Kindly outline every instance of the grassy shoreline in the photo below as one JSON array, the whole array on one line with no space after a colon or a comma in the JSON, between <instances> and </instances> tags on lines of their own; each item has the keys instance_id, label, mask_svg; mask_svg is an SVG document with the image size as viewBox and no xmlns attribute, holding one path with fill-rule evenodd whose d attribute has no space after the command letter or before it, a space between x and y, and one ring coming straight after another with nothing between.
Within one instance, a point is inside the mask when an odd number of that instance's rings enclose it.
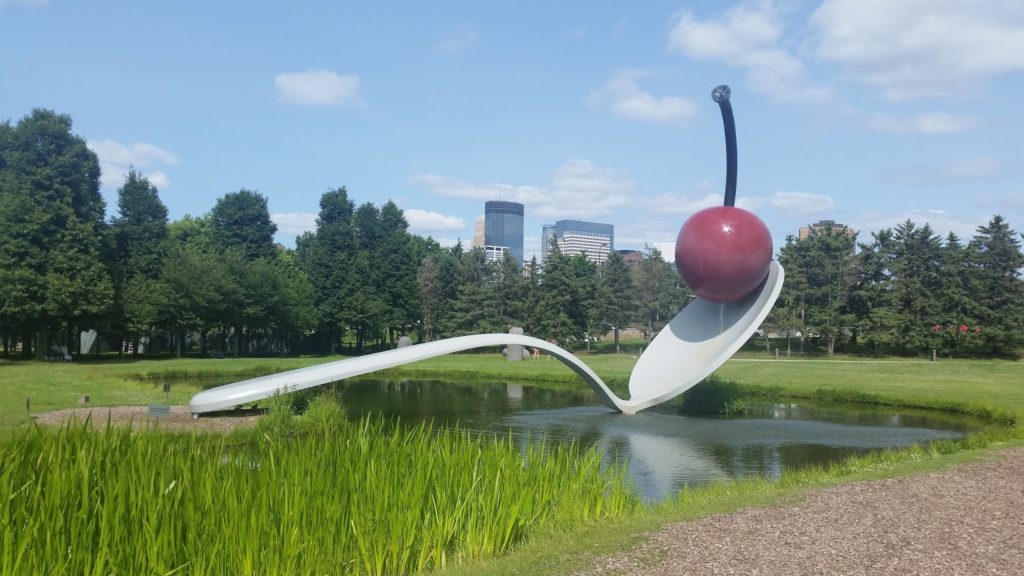
<instances>
[{"instance_id":1,"label":"grassy shoreline","mask_svg":"<svg viewBox=\"0 0 1024 576\"><path fill-rule=\"evenodd\" d=\"M806 359L765 359L763 355L745 354L728 362L717 373L721 379L736 384L752 394L814 399L827 402L856 402L902 407L918 407L973 415L1013 425L994 433L981 433L956 442L944 442L870 454L841 462L829 467L787 472L780 480L742 479L686 490L673 500L641 508L624 518L584 523L577 528L540 533L505 555L447 568L445 574L559 574L585 565L595 556L629 548L665 523L788 501L806 492L838 483L925 472L985 457L995 448L1024 445L1024 363L1008 361L943 360L936 362L913 360ZM334 358L203 360L198 359L60 364L17 362L0 363L0 367L0 429L17 429L26 421L22 395L34 395L33 411L77 406L77 397L90 393L94 405L163 403L162 381L174 380L168 403L183 404L203 386L338 359ZM464 380L526 382L548 387L579 389L586 385L562 363L548 359L509 363L496 353L446 356L387 371L382 375L395 378L447 378ZM583 359L614 388L623 391L636 358L629 355L583 355Z\"/></svg>"}]
</instances>

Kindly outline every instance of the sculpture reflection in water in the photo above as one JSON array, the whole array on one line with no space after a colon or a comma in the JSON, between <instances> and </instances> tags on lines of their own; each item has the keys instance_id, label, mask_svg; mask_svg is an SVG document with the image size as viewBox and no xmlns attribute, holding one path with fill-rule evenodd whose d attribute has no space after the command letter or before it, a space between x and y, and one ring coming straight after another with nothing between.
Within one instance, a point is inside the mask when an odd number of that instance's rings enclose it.
<instances>
[{"instance_id":1,"label":"sculpture reflection in water","mask_svg":"<svg viewBox=\"0 0 1024 576\"><path fill-rule=\"evenodd\" d=\"M736 137L729 88L719 85L711 95L720 107L725 128L727 162L725 205L696 212L681 228L676 243L676 267L696 297L663 328L642 354L630 374L628 399L618 398L589 366L565 349L544 340L520 334L482 334L451 338L251 379L200 392L190 400L190 411L195 415L259 401L282 391L297 391L433 357L476 348L519 345L541 350L563 362L589 384L608 407L629 415L675 397L700 382L720 366L750 338L769 313L782 288L784 277L782 266L771 260L772 243L766 227L757 216L734 206L736 181Z\"/></svg>"}]
</instances>

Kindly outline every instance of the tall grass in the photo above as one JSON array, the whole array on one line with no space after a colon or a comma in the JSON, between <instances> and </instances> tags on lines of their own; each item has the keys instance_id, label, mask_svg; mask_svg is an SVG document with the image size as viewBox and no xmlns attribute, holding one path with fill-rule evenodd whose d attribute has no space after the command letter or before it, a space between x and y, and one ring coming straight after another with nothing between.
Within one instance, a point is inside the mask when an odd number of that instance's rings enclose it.
<instances>
[{"instance_id":1,"label":"tall grass","mask_svg":"<svg viewBox=\"0 0 1024 576\"><path fill-rule=\"evenodd\" d=\"M133 433L129 428L75 421L55 430L29 426L0 446L0 574L256 574L406 574L507 551L537 530L547 531L626 514L638 505L622 468L602 469L599 454L577 448L480 437L458 430L395 426L374 418L347 424L337 408L317 405L285 434L268 425L247 436L177 435L149 430Z\"/></svg>"}]
</instances>

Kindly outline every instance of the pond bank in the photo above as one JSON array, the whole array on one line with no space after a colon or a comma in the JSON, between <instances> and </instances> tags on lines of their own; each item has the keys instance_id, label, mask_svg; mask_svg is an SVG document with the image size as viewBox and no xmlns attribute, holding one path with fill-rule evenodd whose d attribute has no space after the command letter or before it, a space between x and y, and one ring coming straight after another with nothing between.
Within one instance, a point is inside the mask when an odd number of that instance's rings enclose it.
<instances>
[{"instance_id":1,"label":"pond bank","mask_svg":"<svg viewBox=\"0 0 1024 576\"><path fill-rule=\"evenodd\" d=\"M636 550L600 558L586 574L654 575L671 574L894 574L962 575L985 574L1024 574L1024 484L1024 447L999 451L983 460L936 472L889 479L849 483L813 491L791 503L670 524L651 534Z\"/></svg>"}]
</instances>

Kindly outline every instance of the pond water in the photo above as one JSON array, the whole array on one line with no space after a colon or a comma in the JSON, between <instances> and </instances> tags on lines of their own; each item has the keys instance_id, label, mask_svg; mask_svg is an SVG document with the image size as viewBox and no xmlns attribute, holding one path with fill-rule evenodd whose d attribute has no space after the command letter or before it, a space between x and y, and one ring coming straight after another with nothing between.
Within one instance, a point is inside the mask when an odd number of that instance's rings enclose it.
<instances>
[{"instance_id":1,"label":"pond water","mask_svg":"<svg viewBox=\"0 0 1024 576\"><path fill-rule=\"evenodd\" d=\"M607 461L628 461L628 469L640 495L653 501L673 494L684 486L744 476L778 477L783 470L831 462L852 454L962 436L977 427L972 422L936 414L867 409L848 410L783 403L754 404L742 417L697 417L650 411L630 416L615 413L603 406L589 390L559 391L512 384L462 383L430 381L360 379L337 383L333 387L352 418L373 414L399 418L404 423L432 422L436 425L455 426L483 433L512 434L521 439L545 437L552 441L575 441L601 449Z\"/></svg>"}]
</instances>

